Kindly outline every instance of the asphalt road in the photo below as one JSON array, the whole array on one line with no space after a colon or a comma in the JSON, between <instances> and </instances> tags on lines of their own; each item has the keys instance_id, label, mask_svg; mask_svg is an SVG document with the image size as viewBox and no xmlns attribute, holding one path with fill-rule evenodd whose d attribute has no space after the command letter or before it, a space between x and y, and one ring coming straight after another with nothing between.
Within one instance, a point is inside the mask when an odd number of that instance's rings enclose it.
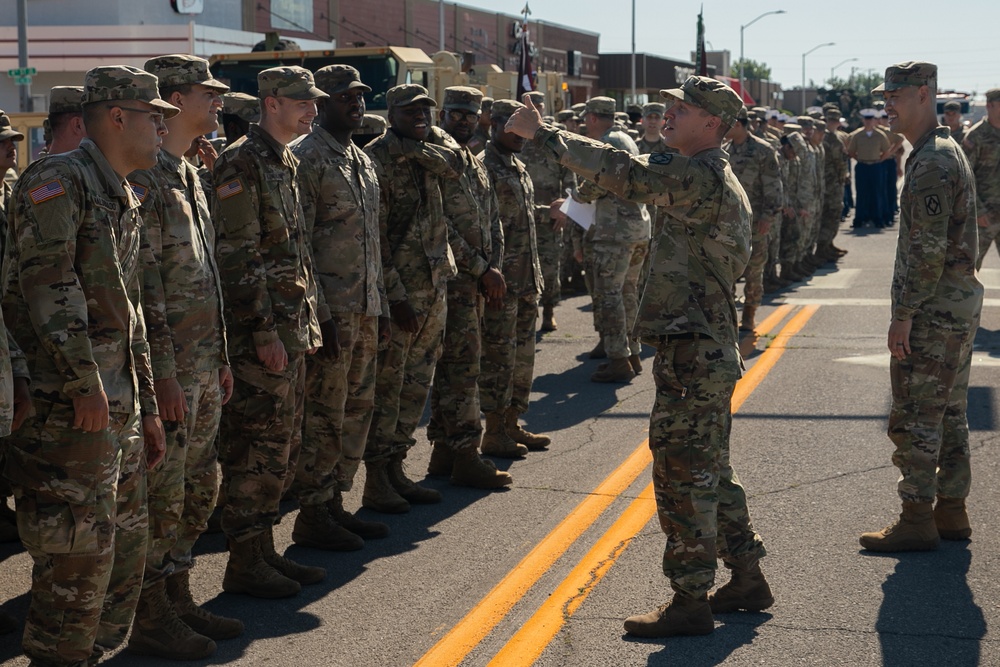
<instances>
[{"instance_id":1,"label":"asphalt road","mask_svg":"<svg viewBox=\"0 0 1000 667\"><path fill-rule=\"evenodd\" d=\"M890 443L885 434L889 402L888 359L884 341L889 315L888 299L896 229L856 234L845 228L836 242L851 252L838 265L768 300L758 315L768 332L743 344L749 372L737 391L731 457L749 495L751 513L770 554L763 564L777 601L766 613L721 615L712 636L640 641L623 636L622 619L667 601L671 592L659 568L664 539L655 518L644 442L653 392L649 369L629 385L597 385L587 379L598 363L585 358L595 341L587 298L568 298L557 310L560 330L539 339L533 402L525 424L554 438L552 448L508 465L515 487L490 494L427 481L445 494L444 503L385 518L393 533L352 554L323 553L289 546L295 506L277 528L277 544L293 558L327 567L328 579L289 600L263 601L219 592L226 559L221 536L203 537L192 579L197 598L215 611L242 618L248 626L244 637L220 643L217 655L202 664L374 667L413 665L588 666L630 665L840 665L939 666L1000 665L998 638L987 629L1000 617L1000 477L997 390L1000 383L1000 258L992 254L982 273L988 296L975 351L969 412L975 473L970 509L974 532L970 542L944 543L938 552L879 556L860 551L858 533L888 525L898 511ZM30 561L19 547L0 547L0 599L5 609L23 618L28 602ZM0 638L3 665L25 665L16 634ZM408 469L422 478L430 452L421 429ZM102 663L115 666L177 664L120 654ZM361 478L346 500L351 509L360 505Z\"/></svg>"}]
</instances>

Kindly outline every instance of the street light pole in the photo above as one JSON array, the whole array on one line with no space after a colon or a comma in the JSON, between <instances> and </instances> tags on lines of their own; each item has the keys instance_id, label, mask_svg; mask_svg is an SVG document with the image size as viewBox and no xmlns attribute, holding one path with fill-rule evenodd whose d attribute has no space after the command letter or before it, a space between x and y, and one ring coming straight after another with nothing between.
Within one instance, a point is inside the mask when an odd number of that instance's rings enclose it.
<instances>
[{"instance_id":1,"label":"street light pole","mask_svg":"<svg viewBox=\"0 0 1000 667\"><path fill-rule=\"evenodd\" d=\"M835 70L844 64L850 62L854 62L859 60L859 58L853 58L847 59L839 63L831 68L831 76L830 78L832 83L834 75Z\"/></svg>"},{"instance_id":2,"label":"street light pole","mask_svg":"<svg viewBox=\"0 0 1000 667\"><path fill-rule=\"evenodd\" d=\"M801 106L802 114L805 114L806 103L805 86L805 81L806 71L805 64L806 56L821 48L829 46L835 46L834 42L819 44L817 46L802 54L802 71Z\"/></svg>"},{"instance_id":3,"label":"street light pole","mask_svg":"<svg viewBox=\"0 0 1000 667\"><path fill-rule=\"evenodd\" d=\"M744 84L744 30L762 18L769 15L776 14L782 14L786 13L785 10L773 10L764 13L758 16L748 23L740 26L740 70L739 75L740 93L741 97L743 96Z\"/></svg>"},{"instance_id":4,"label":"street light pole","mask_svg":"<svg viewBox=\"0 0 1000 667\"><path fill-rule=\"evenodd\" d=\"M17 5L18 33L18 67L23 71L27 70L28 64L27 37L27 0L18 0ZM19 85L20 91L20 110L23 112L32 112L32 108L30 86L30 78L28 78L29 83L23 83ZM27 76L22 73L22 77Z\"/></svg>"},{"instance_id":5,"label":"street light pole","mask_svg":"<svg viewBox=\"0 0 1000 667\"><path fill-rule=\"evenodd\" d=\"M632 48L631 55L631 100L634 105L637 102L636 97L636 44L635 40L636 28L635 29L636 24L635 20L636 16L635 7L635 0L632 0L632 40L631 44Z\"/></svg>"}]
</instances>

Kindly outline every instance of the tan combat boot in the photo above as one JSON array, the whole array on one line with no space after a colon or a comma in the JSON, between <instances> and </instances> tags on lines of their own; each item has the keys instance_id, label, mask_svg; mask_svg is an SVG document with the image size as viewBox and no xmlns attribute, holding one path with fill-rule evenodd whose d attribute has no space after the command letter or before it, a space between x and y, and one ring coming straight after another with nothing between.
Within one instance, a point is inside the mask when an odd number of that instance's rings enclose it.
<instances>
[{"instance_id":1,"label":"tan combat boot","mask_svg":"<svg viewBox=\"0 0 1000 667\"><path fill-rule=\"evenodd\" d=\"M127 649L133 653L175 660L199 660L212 655L217 648L213 640L196 632L180 620L175 609L168 599L165 590L165 583L162 579L142 589L136 609L132 630Z\"/></svg>"},{"instance_id":2,"label":"tan combat boot","mask_svg":"<svg viewBox=\"0 0 1000 667\"><path fill-rule=\"evenodd\" d=\"M755 328L755 322L756 306L747 306L745 305L742 312L741 323L739 327L739 331L749 332L753 332Z\"/></svg>"},{"instance_id":3,"label":"tan combat boot","mask_svg":"<svg viewBox=\"0 0 1000 667\"><path fill-rule=\"evenodd\" d=\"M629 363L632 369L634 374L637 376L641 374L643 370L639 354L631 354L628 358Z\"/></svg>"},{"instance_id":4,"label":"tan combat boot","mask_svg":"<svg viewBox=\"0 0 1000 667\"><path fill-rule=\"evenodd\" d=\"M487 413L485 431L482 438L481 449L483 454L494 456L501 458L516 459L525 457L529 451L527 447L516 442L507 432L505 428L503 415L499 413Z\"/></svg>"},{"instance_id":5,"label":"tan combat boot","mask_svg":"<svg viewBox=\"0 0 1000 667\"><path fill-rule=\"evenodd\" d=\"M940 539L934 519L931 503L902 502L902 513L895 523L877 532L863 533L860 538L860 543L863 548L873 551L884 552L927 551L938 549Z\"/></svg>"},{"instance_id":6,"label":"tan combat boot","mask_svg":"<svg viewBox=\"0 0 1000 667\"><path fill-rule=\"evenodd\" d=\"M269 599L295 596L302 589L299 583L287 577L266 562L262 556L261 545L261 538L259 535L241 542L229 540L229 559L223 581L223 590L229 593L250 595L254 597Z\"/></svg>"},{"instance_id":7,"label":"tan combat boot","mask_svg":"<svg viewBox=\"0 0 1000 667\"><path fill-rule=\"evenodd\" d=\"M293 527L292 540L299 546L323 550L347 552L362 549L365 541L359 536L343 527L332 518L327 505L323 503L318 505L301 505Z\"/></svg>"},{"instance_id":8,"label":"tan combat boot","mask_svg":"<svg viewBox=\"0 0 1000 667\"><path fill-rule=\"evenodd\" d=\"M590 351L589 355L588 355L590 359L603 359L607 357L606 351L604 345L603 338L601 338L595 347Z\"/></svg>"},{"instance_id":9,"label":"tan combat boot","mask_svg":"<svg viewBox=\"0 0 1000 667\"><path fill-rule=\"evenodd\" d=\"M401 514L410 511L410 503L397 492L390 481L388 474L389 460L382 459L377 461L365 462L366 470L366 477L362 500L362 506L380 513L393 514Z\"/></svg>"},{"instance_id":10,"label":"tan combat boot","mask_svg":"<svg viewBox=\"0 0 1000 667\"><path fill-rule=\"evenodd\" d=\"M543 308L542 322L540 327L540 331L545 332L552 332L557 330L558 326L556 321L554 318L554 307L551 305L544 305Z\"/></svg>"},{"instance_id":11,"label":"tan combat boot","mask_svg":"<svg viewBox=\"0 0 1000 667\"><path fill-rule=\"evenodd\" d=\"M482 459L476 448L468 448L455 453L453 469L450 480L453 485L484 489L495 489L512 485L512 478L509 473L498 470L493 462Z\"/></svg>"},{"instance_id":12,"label":"tan combat boot","mask_svg":"<svg viewBox=\"0 0 1000 667\"><path fill-rule=\"evenodd\" d=\"M731 570L732 576L728 583L709 595L708 601L713 613L721 613L732 612L741 610L745 611L758 612L768 608L773 605L774 599L768 584L761 570L759 562L755 562L752 566L746 567L739 564L725 564Z\"/></svg>"},{"instance_id":13,"label":"tan combat boot","mask_svg":"<svg viewBox=\"0 0 1000 667\"><path fill-rule=\"evenodd\" d=\"M344 509L342 492L337 488L334 497L326 504L333 520L347 530L364 539L377 539L387 537L389 533L389 527L384 523L373 521L365 521Z\"/></svg>"},{"instance_id":14,"label":"tan combat boot","mask_svg":"<svg viewBox=\"0 0 1000 667\"><path fill-rule=\"evenodd\" d=\"M601 383L628 383L636 376L628 359L629 358L617 358L610 360L591 375L591 381Z\"/></svg>"},{"instance_id":15,"label":"tan combat boot","mask_svg":"<svg viewBox=\"0 0 1000 667\"><path fill-rule=\"evenodd\" d=\"M273 525L261 535L260 544L262 558L269 565L283 575L302 585L306 585L318 583L324 579L327 571L322 567L302 565L286 557L279 555L275 549L273 537Z\"/></svg>"},{"instance_id":16,"label":"tan combat boot","mask_svg":"<svg viewBox=\"0 0 1000 667\"><path fill-rule=\"evenodd\" d=\"M714 620L710 606L705 596L693 598L676 594L670 603L662 605L657 609L648 613L627 618L624 623L624 629L630 635L648 638L661 638L675 636L705 635L714 631Z\"/></svg>"},{"instance_id":17,"label":"tan combat boot","mask_svg":"<svg viewBox=\"0 0 1000 667\"><path fill-rule=\"evenodd\" d=\"M967 540L971 535L972 531L966 508L965 498L945 498L939 496L933 512L934 520L939 535L942 539L951 540Z\"/></svg>"},{"instance_id":18,"label":"tan combat boot","mask_svg":"<svg viewBox=\"0 0 1000 667\"><path fill-rule=\"evenodd\" d=\"M441 477L451 476L455 457L453 450L448 446L442 443L432 443L432 453L429 462L427 472L428 476Z\"/></svg>"},{"instance_id":19,"label":"tan combat boot","mask_svg":"<svg viewBox=\"0 0 1000 667\"><path fill-rule=\"evenodd\" d=\"M513 408L508 408L505 412L504 428L509 437L517 443L524 445L530 450L536 451L543 449L551 444L551 439L548 435L537 434L527 431L517 423L519 415Z\"/></svg>"},{"instance_id":20,"label":"tan combat boot","mask_svg":"<svg viewBox=\"0 0 1000 667\"><path fill-rule=\"evenodd\" d=\"M186 569L167 577L165 587L166 593L181 621L196 632L214 640L223 640L230 639L240 636L244 631L244 623L237 619L220 616L212 613L195 603L190 591L189 576L190 571Z\"/></svg>"},{"instance_id":21,"label":"tan combat boot","mask_svg":"<svg viewBox=\"0 0 1000 667\"><path fill-rule=\"evenodd\" d=\"M412 504L432 504L441 502L442 496L440 492L434 489L421 486L407 477L404 470L405 451L392 456L387 469L389 481L400 496Z\"/></svg>"}]
</instances>

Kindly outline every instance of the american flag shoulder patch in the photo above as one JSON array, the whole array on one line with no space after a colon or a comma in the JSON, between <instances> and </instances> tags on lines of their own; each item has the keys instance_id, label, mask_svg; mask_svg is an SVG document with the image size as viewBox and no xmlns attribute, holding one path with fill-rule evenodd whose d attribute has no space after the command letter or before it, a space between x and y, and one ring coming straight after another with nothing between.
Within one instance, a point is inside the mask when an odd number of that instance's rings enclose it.
<instances>
[{"instance_id":1,"label":"american flag shoulder patch","mask_svg":"<svg viewBox=\"0 0 1000 667\"><path fill-rule=\"evenodd\" d=\"M37 205L41 203L66 194L64 187L59 180L51 180L29 191L29 196L33 204Z\"/></svg>"},{"instance_id":2,"label":"american flag shoulder patch","mask_svg":"<svg viewBox=\"0 0 1000 667\"><path fill-rule=\"evenodd\" d=\"M244 190L243 186L239 178L236 178L225 183L218 187L217 188L217 195L220 200L224 200L228 198L242 193Z\"/></svg>"},{"instance_id":3,"label":"american flag shoulder patch","mask_svg":"<svg viewBox=\"0 0 1000 667\"><path fill-rule=\"evenodd\" d=\"M130 185L133 193L139 201L140 203L144 202L148 195L148 188L144 187L144 186L132 183Z\"/></svg>"}]
</instances>

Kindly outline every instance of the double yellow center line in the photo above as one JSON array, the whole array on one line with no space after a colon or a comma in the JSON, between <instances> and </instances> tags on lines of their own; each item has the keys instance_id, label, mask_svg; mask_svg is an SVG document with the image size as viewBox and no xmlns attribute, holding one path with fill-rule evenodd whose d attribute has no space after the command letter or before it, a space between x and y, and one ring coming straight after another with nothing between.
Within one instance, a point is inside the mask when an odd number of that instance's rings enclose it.
<instances>
[{"instance_id":1,"label":"double yellow center line","mask_svg":"<svg viewBox=\"0 0 1000 667\"><path fill-rule=\"evenodd\" d=\"M651 462L647 439L555 528L462 619L415 664L419 667L458 665L502 620L514 606L551 567L590 527L620 494L626 491ZM599 582L634 536L649 522L655 511L651 483L639 495L533 615L494 658L489 665L529 665L534 663L561 628ZM788 340L802 328L819 307L806 305L793 317L737 385L732 400L732 409L735 413L775 364L785 350ZM784 319L794 306L782 305L759 325L757 333L767 333Z\"/></svg>"}]
</instances>

